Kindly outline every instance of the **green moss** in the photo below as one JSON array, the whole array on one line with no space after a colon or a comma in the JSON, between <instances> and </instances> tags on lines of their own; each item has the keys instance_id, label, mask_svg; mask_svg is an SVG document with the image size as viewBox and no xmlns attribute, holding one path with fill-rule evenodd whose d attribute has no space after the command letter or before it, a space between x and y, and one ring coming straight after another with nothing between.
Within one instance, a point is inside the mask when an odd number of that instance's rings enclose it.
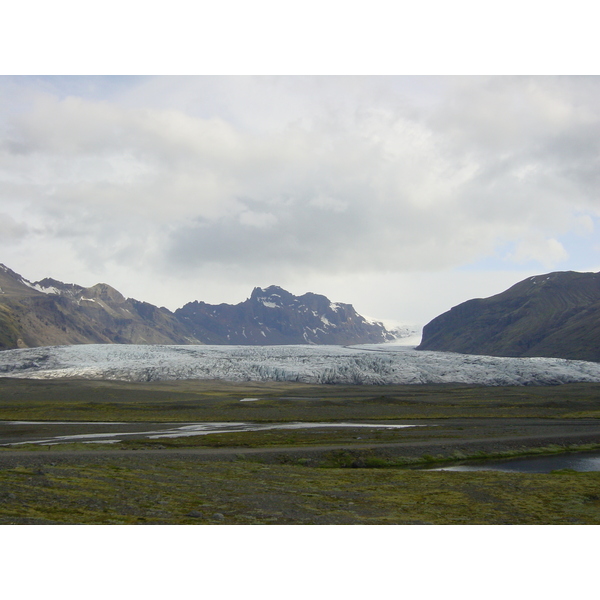
<instances>
[{"instance_id":1,"label":"green moss","mask_svg":"<svg viewBox=\"0 0 600 600\"><path fill-rule=\"evenodd\" d=\"M154 459L142 451L97 458L98 464L86 464L61 453L54 465L44 460L45 449L34 445L22 461L26 466L0 469L0 523L156 523L179 524L359 523L372 524L442 523L600 523L600 474L561 472L542 476L486 472L470 473L427 472L411 470L457 460L497 458L597 449L600 445L548 445L534 449L521 447L500 452L467 452L459 441L474 436L471 424L456 426L449 421L436 426L398 430L359 429L245 432L175 439L137 440L115 445L78 444L53 446L52 450L179 448L198 446L282 447L282 452L268 459L287 464L264 464L259 457L244 456L242 452L230 462L198 462L192 457L187 461L170 459L169 452ZM486 415L497 418L526 416L559 418L566 413L586 415L600 407L600 384L582 384L537 388L481 388L466 386L306 386L298 384L231 384L224 382L165 382L150 384L91 381L21 381L0 379L0 419L179 422L188 421L374 421ZM429 456L403 455L401 444L393 452L377 444L398 441L416 442L448 440L447 451L422 449ZM346 449L337 451L289 452L289 446L312 446L338 444ZM497 430L475 430L483 440ZM243 397L260 397L257 403L239 403ZM377 446L370 450L357 447L365 442ZM5 449L2 459L17 451ZM225 515L223 522L213 517L216 513Z\"/></svg>"},{"instance_id":2,"label":"green moss","mask_svg":"<svg viewBox=\"0 0 600 600\"><path fill-rule=\"evenodd\" d=\"M283 382L270 384L191 381L141 383L77 380L24 380L0 378L0 420L71 420L176 422L187 421L220 421L249 420L259 422L287 421L374 420L461 418L502 418L523 417L562 418L597 417L600 405L600 384L576 384L557 386L523 387L482 387L453 385L405 386L313 386ZM239 402L244 397L260 397L260 401L249 403Z\"/></svg>"},{"instance_id":3,"label":"green moss","mask_svg":"<svg viewBox=\"0 0 600 600\"><path fill-rule=\"evenodd\" d=\"M600 524L600 473L577 473L564 471L546 475L496 473L492 472L456 473L369 469L316 469L305 466L246 463L199 463L192 461L173 461L160 465L144 463L131 458L127 462L92 465L62 464L41 469L12 468L0 470L0 523L179 524L353 524L403 524L416 523L453 524L549 524L572 523ZM218 513L224 515L223 520L214 516Z\"/></svg>"}]
</instances>

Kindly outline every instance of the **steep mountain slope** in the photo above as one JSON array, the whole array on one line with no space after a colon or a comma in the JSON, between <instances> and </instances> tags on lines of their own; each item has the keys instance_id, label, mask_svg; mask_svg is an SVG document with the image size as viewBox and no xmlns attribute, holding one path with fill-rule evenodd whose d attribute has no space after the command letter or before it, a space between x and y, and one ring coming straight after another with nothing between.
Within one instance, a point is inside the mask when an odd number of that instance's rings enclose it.
<instances>
[{"instance_id":1,"label":"steep mountain slope","mask_svg":"<svg viewBox=\"0 0 600 600\"><path fill-rule=\"evenodd\" d=\"M325 296L309 293L297 297L277 286L271 286L265 289L255 288L249 299L236 305L212 305L201 302L192 302L175 311L176 317L187 326L192 334L208 344L238 344L242 345L271 344L344 344L377 343L393 340L395 336L386 330L382 324L368 321L357 313L350 304L332 303Z\"/></svg>"},{"instance_id":2,"label":"steep mountain slope","mask_svg":"<svg viewBox=\"0 0 600 600\"><path fill-rule=\"evenodd\" d=\"M33 284L3 265L0 265L0 348L9 348L69 344L94 343L175 344L201 343L187 332L170 311L139 301L125 298L116 290L106 284L98 284L89 288L48 279Z\"/></svg>"},{"instance_id":3,"label":"steep mountain slope","mask_svg":"<svg viewBox=\"0 0 600 600\"><path fill-rule=\"evenodd\" d=\"M0 349L70 344L239 344L344 344L377 343L395 339L396 335L390 332L380 323L372 322L357 314L351 305L330 302L325 296L310 293L297 297L273 285L265 290L256 287L249 299L237 305L211 305L201 302L191 302L175 312L133 299L127 299L109 285L101 283L88 288L47 278L33 284L5 266L0 264Z\"/></svg>"},{"instance_id":4,"label":"steep mountain slope","mask_svg":"<svg viewBox=\"0 0 600 600\"><path fill-rule=\"evenodd\" d=\"M530 357L537 356L600 361L600 273L581 273L569 271L552 273L528 278L500 294L484 299L474 299L461 304L434 319L424 327L422 341L417 350L435 350L495 356Z\"/></svg>"}]
</instances>

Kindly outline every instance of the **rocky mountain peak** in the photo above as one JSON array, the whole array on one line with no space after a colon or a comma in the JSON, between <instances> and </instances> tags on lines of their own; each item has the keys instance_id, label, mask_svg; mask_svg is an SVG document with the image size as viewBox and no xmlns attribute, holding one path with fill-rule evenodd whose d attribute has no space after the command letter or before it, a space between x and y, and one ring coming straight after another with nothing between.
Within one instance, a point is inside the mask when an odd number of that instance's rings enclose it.
<instances>
[{"instance_id":1,"label":"rocky mountain peak","mask_svg":"<svg viewBox=\"0 0 600 600\"><path fill-rule=\"evenodd\" d=\"M47 278L32 284L3 265L0 269L0 348L15 348L21 343L27 346L38 346L89 343L164 344L229 344L252 345L319 344L348 344L377 343L392 340L396 337L380 323L369 321L358 315L350 304L331 303L327 297L312 293L296 296L278 286L272 285L266 288L255 287L249 299L236 305L223 304L213 305L198 301L190 302L173 313L166 309L125 297L108 284L100 283L88 288Z\"/></svg>"},{"instance_id":2,"label":"rocky mountain peak","mask_svg":"<svg viewBox=\"0 0 600 600\"><path fill-rule=\"evenodd\" d=\"M259 287L254 288L249 299L255 302L260 302L266 305L276 305L280 306L287 304L294 299L294 296L289 292L278 286L272 285L264 289Z\"/></svg>"},{"instance_id":3,"label":"rocky mountain peak","mask_svg":"<svg viewBox=\"0 0 600 600\"><path fill-rule=\"evenodd\" d=\"M76 298L80 297L81 293L85 288L75 284L69 284L50 278L45 278L34 283L33 286L40 291L47 294L55 294L65 296L71 298Z\"/></svg>"},{"instance_id":4,"label":"rocky mountain peak","mask_svg":"<svg viewBox=\"0 0 600 600\"><path fill-rule=\"evenodd\" d=\"M33 296L41 294L41 290L37 289L35 285L4 265L0 263L0 286L3 295L28 296Z\"/></svg>"},{"instance_id":5,"label":"rocky mountain peak","mask_svg":"<svg viewBox=\"0 0 600 600\"><path fill-rule=\"evenodd\" d=\"M112 287L104 283L100 283L83 290L83 297L86 299L100 300L104 302L119 304L123 303L127 300L122 294Z\"/></svg>"},{"instance_id":6,"label":"rocky mountain peak","mask_svg":"<svg viewBox=\"0 0 600 600\"><path fill-rule=\"evenodd\" d=\"M331 302L326 296L312 293L296 296L278 286L272 285L266 288L254 287L249 299L237 305L211 305L197 302L189 303L175 312L176 316L190 327L194 336L213 344L240 344L244 345L263 344L345 344L378 343L392 340L396 337L380 323L370 322L358 315L351 305Z\"/></svg>"}]
</instances>

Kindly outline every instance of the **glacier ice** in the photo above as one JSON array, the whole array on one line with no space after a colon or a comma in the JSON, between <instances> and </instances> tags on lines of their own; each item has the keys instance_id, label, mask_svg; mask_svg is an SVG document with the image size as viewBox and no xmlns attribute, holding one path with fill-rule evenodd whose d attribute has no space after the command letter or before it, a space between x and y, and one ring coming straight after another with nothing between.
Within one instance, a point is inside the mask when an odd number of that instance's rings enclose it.
<instances>
[{"instance_id":1,"label":"glacier ice","mask_svg":"<svg viewBox=\"0 0 600 600\"><path fill-rule=\"evenodd\" d=\"M428 384L451 383L486 385L544 385L579 382L600 382L600 363L550 358L510 358L423 351L417 351L412 347L384 344L349 346L298 345L294 346L234 346L112 345L78 345L9 350L0 352L0 377L43 379L73 377L77 378L140 381L192 379L212 379L232 381L291 381L315 384Z\"/></svg>"}]
</instances>

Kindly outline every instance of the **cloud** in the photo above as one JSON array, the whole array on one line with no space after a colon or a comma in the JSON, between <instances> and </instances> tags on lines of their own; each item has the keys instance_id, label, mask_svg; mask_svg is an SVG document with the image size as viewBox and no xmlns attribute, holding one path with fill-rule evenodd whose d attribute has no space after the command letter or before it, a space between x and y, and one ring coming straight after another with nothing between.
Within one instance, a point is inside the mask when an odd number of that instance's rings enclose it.
<instances>
[{"instance_id":1,"label":"cloud","mask_svg":"<svg viewBox=\"0 0 600 600\"><path fill-rule=\"evenodd\" d=\"M331 196L320 194L309 201L309 206L314 207L321 209L325 211L330 211L336 213L341 213L346 211L348 207L348 203L346 201L331 197Z\"/></svg>"},{"instance_id":2,"label":"cloud","mask_svg":"<svg viewBox=\"0 0 600 600\"><path fill-rule=\"evenodd\" d=\"M29 233L30 229L25 223L17 222L11 215L4 213L0 213L0 243L13 243L17 240L21 239Z\"/></svg>"},{"instance_id":3,"label":"cloud","mask_svg":"<svg viewBox=\"0 0 600 600\"><path fill-rule=\"evenodd\" d=\"M6 215L0 233L2 239L22 239L35 230L36 252L54 256L69 250L68 265L79 261L84 270L134 269L155 277L244 272L250 280L269 276L268 284L285 275L355 277L358 273L383 275L447 270L494 255L500 247L514 247L505 261L535 261L542 267L564 264L570 254L565 235L590 236L600 211L597 194L600 175L600 81L596 78L525 77L459 78L264 77L188 78L135 78L115 88L72 94L27 80L27 90L11 80L11 93L24 101L4 104L0 122L0 208Z\"/></svg>"},{"instance_id":4,"label":"cloud","mask_svg":"<svg viewBox=\"0 0 600 600\"><path fill-rule=\"evenodd\" d=\"M549 239L532 239L520 242L513 253L511 253L506 257L515 262L520 263L535 260L548 269L552 269L568 258L568 253L560 242L555 239L551 238Z\"/></svg>"},{"instance_id":5,"label":"cloud","mask_svg":"<svg viewBox=\"0 0 600 600\"><path fill-rule=\"evenodd\" d=\"M260 212L253 212L249 210L239 213L239 222L244 226L257 229L268 229L274 227L278 222L278 218L271 213Z\"/></svg>"}]
</instances>

